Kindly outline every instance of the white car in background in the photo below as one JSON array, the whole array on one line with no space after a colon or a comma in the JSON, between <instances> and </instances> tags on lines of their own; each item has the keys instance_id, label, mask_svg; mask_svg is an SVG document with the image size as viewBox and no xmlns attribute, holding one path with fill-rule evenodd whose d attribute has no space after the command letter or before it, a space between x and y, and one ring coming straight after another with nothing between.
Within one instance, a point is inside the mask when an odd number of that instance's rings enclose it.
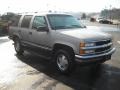
<instances>
[{"instance_id":1,"label":"white car in background","mask_svg":"<svg viewBox=\"0 0 120 90\"><path fill-rule=\"evenodd\" d=\"M95 20L98 22L104 19L104 18L103 18L100 17Z\"/></svg>"}]
</instances>

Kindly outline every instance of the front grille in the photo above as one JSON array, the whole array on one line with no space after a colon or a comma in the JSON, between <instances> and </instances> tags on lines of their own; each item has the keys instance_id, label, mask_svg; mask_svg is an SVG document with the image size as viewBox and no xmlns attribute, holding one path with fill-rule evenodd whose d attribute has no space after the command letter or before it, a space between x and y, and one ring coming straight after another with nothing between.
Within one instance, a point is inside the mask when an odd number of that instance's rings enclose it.
<instances>
[{"instance_id":1,"label":"front grille","mask_svg":"<svg viewBox=\"0 0 120 90\"><path fill-rule=\"evenodd\" d=\"M111 46L107 46L109 47L100 48L95 50L95 52L103 52L109 50L110 50Z\"/></svg>"},{"instance_id":2,"label":"front grille","mask_svg":"<svg viewBox=\"0 0 120 90\"><path fill-rule=\"evenodd\" d=\"M96 53L103 52L107 51L111 49L111 46L109 46L105 47L99 48L95 50ZM99 46L108 44L112 42L110 39L109 40L105 40L97 42L96 41L96 46Z\"/></svg>"},{"instance_id":3,"label":"front grille","mask_svg":"<svg viewBox=\"0 0 120 90\"><path fill-rule=\"evenodd\" d=\"M90 55L96 54L100 54L108 52L112 49L112 40L110 39L107 40L95 41L94 40L95 46L88 47L84 47L80 49L87 50L92 50L93 52L86 53L85 55L92 54Z\"/></svg>"},{"instance_id":4,"label":"front grille","mask_svg":"<svg viewBox=\"0 0 120 90\"><path fill-rule=\"evenodd\" d=\"M96 46L107 44L111 42L111 40L104 40L106 41L102 41L96 42Z\"/></svg>"}]
</instances>

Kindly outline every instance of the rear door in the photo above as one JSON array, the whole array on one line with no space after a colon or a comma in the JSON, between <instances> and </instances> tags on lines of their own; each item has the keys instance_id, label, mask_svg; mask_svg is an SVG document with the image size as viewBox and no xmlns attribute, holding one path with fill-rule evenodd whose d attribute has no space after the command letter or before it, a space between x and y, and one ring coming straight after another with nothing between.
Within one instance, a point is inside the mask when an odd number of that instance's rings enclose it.
<instances>
[{"instance_id":1,"label":"rear door","mask_svg":"<svg viewBox=\"0 0 120 90\"><path fill-rule=\"evenodd\" d=\"M22 40L25 42L29 42L29 34L32 34L29 32L30 28L30 24L32 17L32 15L25 15L22 20L21 23L20 28L21 26L20 31L22 38Z\"/></svg>"}]
</instances>

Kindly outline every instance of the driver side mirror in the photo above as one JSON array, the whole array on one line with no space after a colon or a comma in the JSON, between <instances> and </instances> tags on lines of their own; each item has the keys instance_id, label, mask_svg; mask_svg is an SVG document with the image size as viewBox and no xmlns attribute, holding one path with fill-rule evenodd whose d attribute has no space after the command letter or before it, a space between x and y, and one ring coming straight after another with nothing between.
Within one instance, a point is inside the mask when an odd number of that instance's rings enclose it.
<instances>
[{"instance_id":1,"label":"driver side mirror","mask_svg":"<svg viewBox=\"0 0 120 90\"><path fill-rule=\"evenodd\" d=\"M48 32L49 30L47 26L39 26L38 28L37 26L37 31L46 32L44 31Z\"/></svg>"}]
</instances>

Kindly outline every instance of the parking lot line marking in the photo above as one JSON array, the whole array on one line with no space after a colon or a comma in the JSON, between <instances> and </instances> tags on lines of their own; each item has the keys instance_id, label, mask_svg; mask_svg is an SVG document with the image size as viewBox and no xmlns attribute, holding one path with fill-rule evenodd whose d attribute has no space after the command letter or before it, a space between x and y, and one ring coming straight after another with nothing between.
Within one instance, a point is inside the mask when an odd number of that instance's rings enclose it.
<instances>
[{"instance_id":1,"label":"parking lot line marking","mask_svg":"<svg viewBox=\"0 0 120 90\"><path fill-rule=\"evenodd\" d=\"M120 41L116 41L119 43L120 45Z\"/></svg>"}]
</instances>

